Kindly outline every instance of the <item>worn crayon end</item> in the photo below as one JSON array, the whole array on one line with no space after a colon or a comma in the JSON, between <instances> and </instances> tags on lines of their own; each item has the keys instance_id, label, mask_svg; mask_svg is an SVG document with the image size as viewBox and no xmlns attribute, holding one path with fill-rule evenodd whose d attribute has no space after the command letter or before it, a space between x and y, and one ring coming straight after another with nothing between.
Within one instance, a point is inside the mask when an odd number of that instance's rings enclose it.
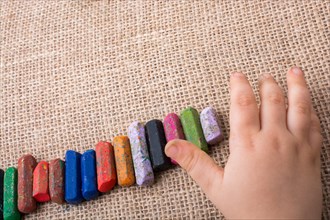
<instances>
[{"instance_id":1,"label":"worn crayon end","mask_svg":"<svg viewBox=\"0 0 330 220\"><path fill-rule=\"evenodd\" d=\"M165 134L167 142L168 142L175 139L182 139L184 140L185 138L182 126L180 119L178 115L174 113L170 113L165 117L163 122ZM178 165L176 164L178 164L175 160L171 159L172 164Z\"/></svg>"},{"instance_id":2,"label":"worn crayon end","mask_svg":"<svg viewBox=\"0 0 330 220\"><path fill-rule=\"evenodd\" d=\"M96 145L95 150L96 153L97 175L98 190L101 192L107 192L111 190L115 185L117 181L117 178L115 164L114 153L113 146L108 142L101 141Z\"/></svg>"},{"instance_id":3,"label":"worn crayon end","mask_svg":"<svg viewBox=\"0 0 330 220\"><path fill-rule=\"evenodd\" d=\"M36 202L34 198L33 197L33 172L37 164L36 160L32 155L28 154L21 157L18 161L18 169L17 167L18 173L18 210L23 213L27 214L32 212L37 209L36 208Z\"/></svg>"},{"instance_id":4,"label":"worn crayon end","mask_svg":"<svg viewBox=\"0 0 330 220\"><path fill-rule=\"evenodd\" d=\"M50 200L49 189L48 179L49 171L49 166L47 162L45 161L40 161L36 167L33 173L33 196L36 201L41 202L46 202Z\"/></svg>"},{"instance_id":5,"label":"worn crayon end","mask_svg":"<svg viewBox=\"0 0 330 220\"><path fill-rule=\"evenodd\" d=\"M55 159L49 162L49 191L50 197L52 202L54 202L58 204L63 204L64 202L64 185L65 167L65 162L59 159Z\"/></svg>"},{"instance_id":6,"label":"worn crayon end","mask_svg":"<svg viewBox=\"0 0 330 220\"><path fill-rule=\"evenodd\" d=\"M181 112L180 117L186 139L187 140L195 145L207 153L208 151L208 146L203 133L202 126L201 126L199 114L197 110L191 107L188 107Z\"/></svg>"},{"instance_id":7,"label":"worn crayon end","mask_svg":"<svg viewBox=\"0 0 330 220\"><path fill-rule=\"evenodd\" d=\"M133 160L136 183L140 186L147 186L153 184L154 180L154 175L151 163L149 157L146 140L145 133L144 125L136 121L135 120L128 128L128 136L130 141L131 149Z\"/></svg>"},{"instance_id":8,"label":"worn crayon end","mask_svg":"<svg viewBox=\"0 0 330 220\"><path fill-rule=\"evenodd\" d=\"M3 218L6 220L17 220L21 219L21 215L17 207L18 193L17 191L18 177L17 169L13 167L9 167L5 172L4 179L4 191L3 198L4 196L3 211Z\"/></svg>"},{"instance_id":9,"label":"worn crayon end","mask_svg":"<svg viewBox=\"0 0 330 220\"><path fill-rule=\"evenodd\" d=\"M211 107L207 107L201 112L200 117L202 127L204 135L205 138L208 144L213 145L220 143L223 139L223 136L219 121L217 118L216 113L216 111Z\"/></svg>"},{"instance_id":10,"label":"worn crayon end","mask_svg":"<svg viewBox=\"0 0 330 220\"><path fill-rule=\"evenodd\" d=\"M66 153L65 160L66 161L65 168L65 199L67 203L73 204L77 204L82 202L83 200L81 189L82 184L81 181L81 154L72 150L68 150Z\"/></svg>"},{"instance_id":11,"label":"worn crayon end","mask_svg":"<svg viewBox=\"0 0 330 220\"><path fill-rule=\"evenodd\" d=\"M129 140L127 136L118 136L113 139L114 152L117 175L118 184L121 186L130 186L134 184L135 182L134 170L131 152Z\"/></svg>"},{"instance_id":12,"label":"worn crayon end","mask_svg":"<svg viewBox=\"0 0 330 220\"><path fill-rule=\"evenodd\" d=\"M99 194L97 189L97 185L96 164L96 156L95 151L91 149L84 152L81 157L81 169L82 189L82 194L85 200L91 200L96 198Z\"/></svg>"},{"instance_id":13,"label":"worn crayon end","mask_svg":"<svg viewBox=\"0 0 330 220\"><path fill-rule=\"evenodd\" d=\"M155 119L147 122L145 126L146 132L147 142L151 160L154 172L155 171L159 171L166 170L170 168L171 164L170 158L168 158L165 154L164 150L166 143L166 139L164 131L163 124L160 120Z\"/></svg>"}]
</instances>

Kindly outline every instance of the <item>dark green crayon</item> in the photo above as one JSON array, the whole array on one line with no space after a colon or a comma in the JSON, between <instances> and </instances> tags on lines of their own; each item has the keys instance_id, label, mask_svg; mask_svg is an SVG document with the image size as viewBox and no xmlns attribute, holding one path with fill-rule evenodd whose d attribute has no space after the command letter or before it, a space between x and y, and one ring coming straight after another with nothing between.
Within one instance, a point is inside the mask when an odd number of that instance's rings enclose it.
<instances>
[{"instance_id":1,"label":"dark green crayon","mask_svg":"<svg viewBox=\"0 0 330 220\"><path fill-rule=\"evenodd\" d=\"M180 117L185 136L188 141L194 144L207 153L208 151L208 146L204 136L200 120L199 114L197 110L191 107L188 107L181 112Z\"/></svg>"},{"instance_id":2,"label":"dark green crayon","mask_svg":"<svg viewBox=\"0 0 330 220\"><path fill-rule=\"evenodd\" d=\"M17 182L18 176L17 169L13 167L9 167L6 171L4 177L4 191L3 216L4 220L17 220L21 219L21 216L18 210L17 205Z\"/></svg>"},{"instance_id":3,"label":"dark green crayon","mask_svg":"<svg viewBox=\"0 0 330 220\"><path fill-rule=\"evenodd\" d=\"M1 168L0 171L0 220L4 219L3 218L3 188L4 172Z\"/></svg>"}]
</instances>

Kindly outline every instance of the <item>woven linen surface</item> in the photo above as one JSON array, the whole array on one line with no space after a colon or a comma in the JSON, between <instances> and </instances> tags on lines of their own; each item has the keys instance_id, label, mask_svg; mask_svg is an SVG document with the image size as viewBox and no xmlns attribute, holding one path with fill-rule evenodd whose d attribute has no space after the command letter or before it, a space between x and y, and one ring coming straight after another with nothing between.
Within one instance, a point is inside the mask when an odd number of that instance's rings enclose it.
<instances>
[{"instance_id":1,"label":"woven linen surface","mask_svg":"<svg viewBox=\"0 0 330 220\"><path fill-rule=\"evenodd\" d=\"M330 170L329 165L330 124L329 57L329 18L330 10L329 1L193 1L45 1L23 1L1 0L1 34L1 92L0 96L1 106L0 166L3 170L10 166L16 166L19 157L27 153L33 154L38 161L64 157L66 150L71 149L81 152L94 147L99 140L111 141L114 136L126 134L128 125L135 120L145 122L151 119L163 119L165 115L171 112L179 113L185 107L192 106L201 111L204 107L212 106L217 110L225 132L225 142L211 148L210 155L220 165L224 166L229 155L228 145L229 127L229 92L228 81L231 71L241 71L247 74L256 93L257 80L260 73L272 73L283 89L287 91L285 75L290 66L297 65L303 67L311 91L314 107L320 117L324 139L322 150L323 218L329 219ZM156 174L156 183L150 187L118 187L95 200L77 205L58 205L53 203L39 204L36 212L26 215L25 219L106 219L111 218L142 219L208 219L223 218L190 177L178 167Z\"/></svg>"}]
</instances>

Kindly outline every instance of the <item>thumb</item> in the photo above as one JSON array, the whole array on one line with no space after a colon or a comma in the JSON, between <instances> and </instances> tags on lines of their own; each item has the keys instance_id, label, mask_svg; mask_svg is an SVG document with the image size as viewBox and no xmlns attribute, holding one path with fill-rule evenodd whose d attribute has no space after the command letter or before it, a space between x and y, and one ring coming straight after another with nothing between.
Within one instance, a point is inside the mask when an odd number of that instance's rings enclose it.
<instances>
[{"instance_id":1,"label":"thumb","mask_svg":"<svg viewBox=\"0 0 330 220\"><path fill-rule=\"evenodd\" d=\"M193 144L187 141L183 140L173 140L166 144L165 151L166 155L176 161L196 182L208 196L211 196L213 192L219 191L221 185L223 174L223 168L219 167L210 156Z\"/></svg>"}]
</instances>

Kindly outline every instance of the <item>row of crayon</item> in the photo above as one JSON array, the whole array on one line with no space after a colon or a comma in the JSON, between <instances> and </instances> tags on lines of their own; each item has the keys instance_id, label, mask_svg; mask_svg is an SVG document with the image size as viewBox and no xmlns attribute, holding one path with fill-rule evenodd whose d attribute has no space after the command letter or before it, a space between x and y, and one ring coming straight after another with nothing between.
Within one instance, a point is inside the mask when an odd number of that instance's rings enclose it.
<instances>
[{"instance_id":1,"label":"row of crayon","mask_svg":"<svg viewBox=\"0 0 330 220\"><path fill-rule=\"evenodd\" d=\"M0 218L7 219L21 219L21 213L31 213L37 208L36 203L51 201L60 204L64 203L77 204L85 200L91 200L97 198L99 194L110 191L116 184L123 187L135 184L142 186L148 186L154 183L154 172L165 170L177 163L166 156L164 150L166 143L175 139L185 139L191 142L204 151L208 152L208 145L218 144L223 138L221 128L214 109L210 107L205 108L200 115L196 109L189 107L181 112L180 117L174 113L170 113L165 117L163 122L155 119L149 121L144 125L139 122L133 122L128 128L128 136L116 136L112 143L101 141L96 145L95 150L91 149L86 151L82 154L72 150L66 151L65 162L60 159L56 159L49 162L43 161L37 163L35 158L30 154L22 156L18 161L17 170L14 166L7 168L5 172L0 169L0 188L4 191L0 193L1 210L2 212Z\"/></svg>"}]
</instances>

